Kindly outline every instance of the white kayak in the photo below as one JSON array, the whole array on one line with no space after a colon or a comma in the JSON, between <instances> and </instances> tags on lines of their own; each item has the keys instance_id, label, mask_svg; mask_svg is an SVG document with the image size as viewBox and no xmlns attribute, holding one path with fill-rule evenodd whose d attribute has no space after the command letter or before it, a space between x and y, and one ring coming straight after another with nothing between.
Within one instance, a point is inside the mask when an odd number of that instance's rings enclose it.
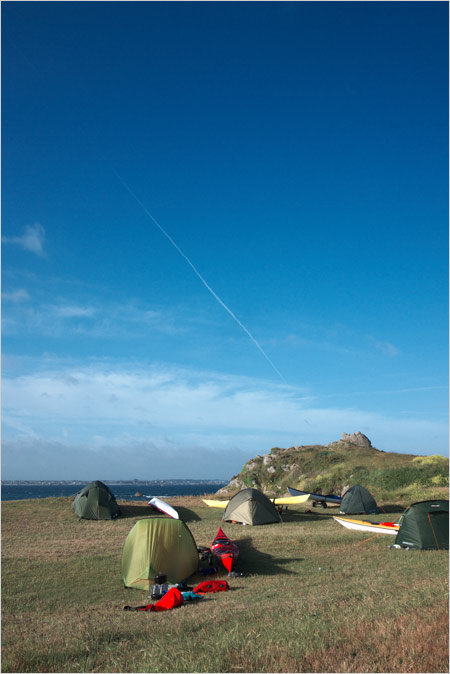
<instances>
[{"instance_id":1,"label":"white kayak","mask_svg":"<svg viewBox=\"0 0 450 674\"><path fill-rule=\"evenodd\" d=\"M356 520L334 516L333 519L346 528L359 531L365 531L375 533L395 535L398 533L399 527L398 523L382 522L379 523L361 520Z\"/></svg>"},{"instance_id":2,"label":"white kayak","mask_svg":"<svg viewBox=\"0 0 450 674\"><path fill-rule=\"evenodd\" d=\"M175 519L179 519L179 515L177 511L171 506L162 500L156 497L152 497L147 503L159 511L162 512Z\"/></svg>"}]
</instances>

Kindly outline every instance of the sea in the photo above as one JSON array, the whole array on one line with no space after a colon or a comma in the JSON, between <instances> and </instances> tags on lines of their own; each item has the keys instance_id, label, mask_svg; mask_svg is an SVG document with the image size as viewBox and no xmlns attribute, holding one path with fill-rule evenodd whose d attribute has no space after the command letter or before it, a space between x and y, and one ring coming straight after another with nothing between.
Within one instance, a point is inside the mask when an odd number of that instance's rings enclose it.
<instances>
[{"instance_id":1,"label":"sea","mask_svg":"<svg viewBox=\"0 0 450 674\"><path fill-rule=\"evenodd\" d=\"M117 482L102 480L111 489L117 500L134 501L141 499L138 493L144 496L166 498L177 496L211 494L228 484L228 481L216 480L199 481L187 480L167 480L143 482L139 481L129 482ZM50 497L68 497L75 496L90 480L83 482L56 481L28 482L1 482L1 501L11 501L29 499L38 499Z\"/></svg>"}]
</instances>

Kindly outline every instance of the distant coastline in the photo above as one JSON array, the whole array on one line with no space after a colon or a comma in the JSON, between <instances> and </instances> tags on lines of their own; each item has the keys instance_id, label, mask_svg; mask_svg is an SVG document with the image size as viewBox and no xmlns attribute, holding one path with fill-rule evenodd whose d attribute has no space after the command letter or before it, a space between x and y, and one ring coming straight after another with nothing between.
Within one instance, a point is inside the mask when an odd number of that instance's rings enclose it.
<instances>
[{"instance_id":1,"label":"distant coastline","mask_svg":"<svg viewBox=\"0 0 450 674\"><path fill-rule=\"evenodd\" d=\"M102 480L112 491L117 499L126 501L153 496L168 497L208 494L213 493L227 484L228 480L194 480L190 479L180 480L173 479L167 480L108 480ZM93 480L86 479L74 481L70 480L16 480L1 480L1 500L6 501L53 497L72 497Z\"/></svg>"},{"instance_id":2,"label":"distant coastline","mask_svg":"<svg viewBox=\"0 0 450 674\"><path fill-rule=\"evenodd\" d=\"M109 484L121 484L152 485L150 484L159 485L182 484L218 484L227 483L229 479L173 479L143 480L134 479L126 480L114 480L102 479L102 482ZM86 483L87 485L93 479L77 479L75 480L1 480L1 485L60 485L74 485Z\"/></svg>"}]
</instances>

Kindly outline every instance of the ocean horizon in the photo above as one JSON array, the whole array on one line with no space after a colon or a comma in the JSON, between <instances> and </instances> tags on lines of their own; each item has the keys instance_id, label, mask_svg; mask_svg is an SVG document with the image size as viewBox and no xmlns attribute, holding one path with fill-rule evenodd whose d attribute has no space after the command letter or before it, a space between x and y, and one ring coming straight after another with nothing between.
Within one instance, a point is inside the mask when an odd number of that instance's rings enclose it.
<instances>
[{"instance_id":1,"label":"ocean horizon","mask_svg":"<svg viewBox=\"0 0 450 674\"><path fill-rule=\"evenodd\" d=\"M117 500L139 500L139 498L156 496L168 498L178 496L199 495L207 493L212 493L229 483L225 480L163 480L145 481L133 480L127 481L102 480L113 492ZM1 501L9 501L58 497L73 497L92 480L82 481L66 481L46 480L24 481L1 480Z\"/></svg>"}]
</instances>

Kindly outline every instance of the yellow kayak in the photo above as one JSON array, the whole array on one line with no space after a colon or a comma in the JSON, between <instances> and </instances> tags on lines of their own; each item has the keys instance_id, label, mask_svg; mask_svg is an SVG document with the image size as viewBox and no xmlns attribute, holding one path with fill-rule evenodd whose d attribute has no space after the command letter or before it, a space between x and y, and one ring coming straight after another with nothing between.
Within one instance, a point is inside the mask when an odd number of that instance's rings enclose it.
<instances>
[{"instance_id":1,"label":"yellow kayak","mask_svg":"<svg viewBox=\"0 0 450 674\"><path fill-rule=\"evenodd\" d=\"M285 497L279 498L271 499L275 505L295 505L300 504L306 502L309 498L311 494L305 494L305 495Z\"/></svg>"},{"instance_id":2,"label":"yellow kayak","mask_svg":"<svg viewBox=\"0 0 450 674\"><path fill-rule=\"evenodd\" d=\"M295 505L300 504L306 502L309 498L309 494L298 496L294 496L270 499L275 505ZM229 502L229 500L214 500L202 499L204 503L210 507L225 509Z\"/></svg>"},{"instance_id":3,"label":"yellow kayak","mask_svg":"<svg viewBox=\"0 0 450 674\"><path fill-rule=\"evenodd\" d=\"M210 507L220 508L225 509L228 504L229 500L217 501L219 500L212 500L202 499L204 503Z\"/></svg>"}]
</instances>

